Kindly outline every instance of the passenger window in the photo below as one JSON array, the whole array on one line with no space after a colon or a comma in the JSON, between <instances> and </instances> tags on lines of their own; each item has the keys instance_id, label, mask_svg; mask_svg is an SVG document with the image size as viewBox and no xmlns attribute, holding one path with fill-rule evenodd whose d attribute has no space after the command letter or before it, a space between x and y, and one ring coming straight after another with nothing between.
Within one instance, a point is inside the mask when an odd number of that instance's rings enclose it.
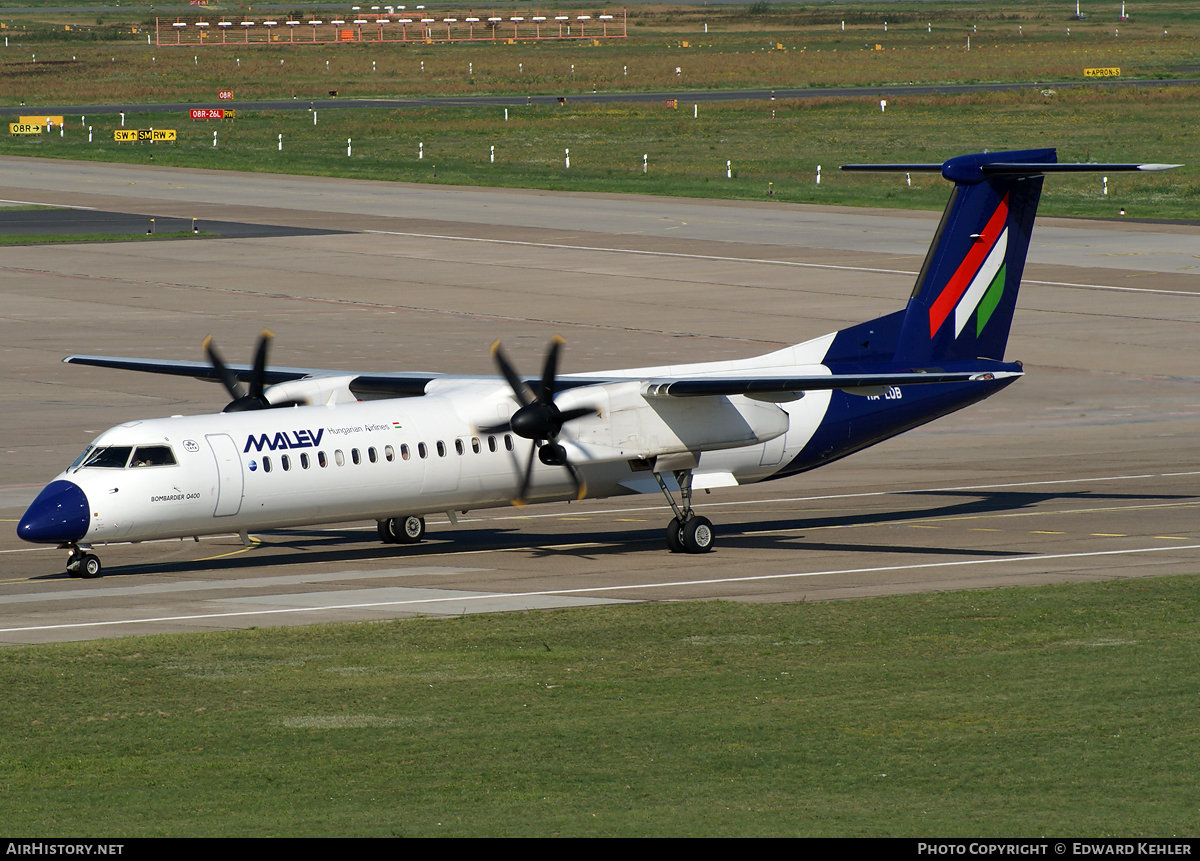
<instances>
[{"instance_id":1,"label":"passenger window","mask_svg":"<svg viewBox=\"0 0 1200 861\"><path fill-rule=\"evenodd\" d=\"M169 445L139 445L133 455L133 460L129 461L129 466L175 466L175 454Z\"/></svg>"},{"instance_id":2,"label":"passenger window","mask_svg":"<svg viewBox=\"0 0 1200 861\"><path fill-rule=\"evenodd\" d=\"M342 450L335 450L334 455L335 461L338 466L344 466L345 460Z\"/></svg>"},{"instance_id":3,"label":"passenger window","mask_svg":"<svg viewBox=\"0 0 1200 861\"><path fill-rule=\"evenodd\" d=\"M402 459L406 461L410 459L411 455L410 450L407 444L401 444L401 453Z\"/></svg>"},{"instance_id":4,"label":"passenger window","mask_svg":"<svg viewBox=\"0 0 1200 861\"><path fill-rule=\"evenodd\" d=\"M461 456L464 454L465 450L464 445L461 439L455 439L455 446L457 454Z\"/></svg>"},{"instance_id":5,"label":"passenger window","mask_svg":"<svg viewBox=\"0 0 1200 861\"><path fill-rule=\"evenodd\" d=\"M317 457L319 466L322 468L326 468L328 465L328 461L326 455L323 451L319 451Z\"/></svg>"},{"instance_id":6,"label":"passenger window","mask_svg":"<svg viewBox=\"0 0 1200 861\"><path fill-rule=\"evenodd\" d=\"M473 436L471 443L473 452L476 454L480 453L481 449L481 444L479 438Z\"/></svg>"},{"instance_id":7,"label":"passenger window","mask_svg":"<svg viewBox=\"0 0 1200 861\"><path fill-rule=\"evenodd\" d=\"M422 442L418 444L418 454L420 458L425 459L428 455L428 451L425 443Z\"/></svg>"},{"instance_id":8,"label":"passenger window","mask_svg":"<svg viewBox=\"0 0 1200 861\"><path fill-rule=\"evenodd\" d=\"M90 467L124 469L132 451L132 446L110 446L96 449L83 464L82 469Z\"/></svg>"},{"instance_id":9,"label":"passenger window","mask_svg":"<svg viewBox=\"0 0 1200 861\"><path fill-rule=\"evenodd\" d=\"M263 469L264 473L270 473L272 469L272 466L270 457L264 456L262 461L263 465Z\"/></svg>"},{"instance_id":10,"label":"passenger window","mask_svg":"<svg viewBox=\"0 0 1200 861\"><path fill-rule=\"evenodd\" d=\"M394 458L394 450L391 445L387 445L384 450L385 458L388 462L392 462Z\"/></svg>"},{"instance_id":11,"label":"passenger window","mask_svg":"<svg viewBox=\"0 0 1200 861\"><path fill-rule=\"evenodd\" d=\"M310 459L307 453L302 453L300 456L301 465L303 469L308 469L310 466Z\"/></svg>"},{"instance_id":12,"label":"passenger window","mask_svg":"<svg viewBox=\"0 0 1200 861\"><path fill-rule=\"evenodd\" d=\"M490 452L497 452L497 445L495 436L488 436L488 444Z\"/></svg>"},{"instance_id":13,"label":"passenger window","mask_svg":"<svg viewBox=\"0 0 1200 861\"><path fill-rule=\"evenodd\" d=\"M513 441L511 435L505 433L504 437L504 441L506 450L511 451L513 450Z\"/></svg>"},{"instance_id":14,"label":"passenger window","mask_svg":"<svg viewBox=\"0 0 1200 861\"><path fill-rule=\"evenodd\" d=\"M370 447L368 450L368 458L371 463L377 463L377 453L375 447Z\"/></svg>"},{"instance_id":15,"label":"passenger window","mask_svg":"<svg viewBox=\"0 0 1200 861\"><path fill-rule=\"evenodd\" d=\"M443 441L439 440L436 444L439 457L446 457L446 449L445 445Z\"/></svg>"},{"instance_id":16,"label":"passenger window","mask_svg":"<svg viewBox=\"0 0 1200 861\"><path fill-rule=\"evenodd\" d=\"M290 471L290 457L287 455L281 455L281 466L284 471Z\"/></svg>"}]
</instances>

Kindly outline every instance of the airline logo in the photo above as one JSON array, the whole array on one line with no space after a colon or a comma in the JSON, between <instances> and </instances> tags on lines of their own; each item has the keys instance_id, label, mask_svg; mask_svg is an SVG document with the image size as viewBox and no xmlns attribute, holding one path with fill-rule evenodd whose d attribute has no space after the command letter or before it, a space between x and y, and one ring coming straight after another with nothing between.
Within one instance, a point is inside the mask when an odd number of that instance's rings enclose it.
<instances>
[{"instance_id":1,"label":"airline logo","mask_svg":"<svg viewBox=\"0 0 1200 861\"><path fill-rule=\"evenodd\" d=\"M269 451L312 448L318 446L324 434L324 427L315 431L302 429L291 432L289 437L288 432L278 432L272 437L267 434L261 434L257 437L252 434L248 436L243 453L248 453L253 446L256 451L262 452L265 447Z\"/></svg>"},{"instance_id":2,"label":"airline logo","mask_svg":"<svg viewBox=\"0 0 1200 861\"><path fill-rule=\"evenodd\" d=\"M935 336L952 312L954 316L955 338L959 336L976 310L976 336L980 335L1003 294L1006 274L1005 261L1008 239L1008 195L1006 194L973 246L930 308L930 338Z\"/></svg>"}]
</instances>

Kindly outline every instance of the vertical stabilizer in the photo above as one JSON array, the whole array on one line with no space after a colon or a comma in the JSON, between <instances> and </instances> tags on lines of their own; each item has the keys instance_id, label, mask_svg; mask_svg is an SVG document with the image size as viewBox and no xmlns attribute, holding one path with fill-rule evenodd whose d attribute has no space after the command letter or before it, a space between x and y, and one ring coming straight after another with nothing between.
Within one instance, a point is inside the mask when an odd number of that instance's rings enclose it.
<instances>
[{"instance_id":1,"label":"vertical stabilizer","mask_svg":"<svg viewBox=\"0 0 1200 861\"><path fill-rule=\"evenodd\" d=\"M1027 166L1056 163L1055 149L968 155L950 159L941 166L942 176L956 183L913 290L902 325L895 360L902 363L927 364L982 358L1003 360L1044 177L1027 171L1016 173L986 171L986 166L1017 163Z\"/></svg>"}]
</instances>

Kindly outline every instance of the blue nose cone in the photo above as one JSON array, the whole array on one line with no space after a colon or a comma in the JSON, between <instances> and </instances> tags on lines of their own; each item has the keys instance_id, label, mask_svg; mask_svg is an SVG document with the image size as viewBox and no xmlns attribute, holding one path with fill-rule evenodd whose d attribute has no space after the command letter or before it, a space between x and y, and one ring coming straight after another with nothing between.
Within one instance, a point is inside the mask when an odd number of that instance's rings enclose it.
<instances>
[{"instance_id":1,"label":"blue nose cone","mask_svg":"<svg viewBox=\"0 0 1200 861\"><path fill-rule=\"evenodd\" d=\"M62 543L78 541L86 534L90 524L89 503L82 489L71 481L56 480L44 488L27 510L18 525L18 536L23 540L36 543Z\"/></svg>"}]
</instances>

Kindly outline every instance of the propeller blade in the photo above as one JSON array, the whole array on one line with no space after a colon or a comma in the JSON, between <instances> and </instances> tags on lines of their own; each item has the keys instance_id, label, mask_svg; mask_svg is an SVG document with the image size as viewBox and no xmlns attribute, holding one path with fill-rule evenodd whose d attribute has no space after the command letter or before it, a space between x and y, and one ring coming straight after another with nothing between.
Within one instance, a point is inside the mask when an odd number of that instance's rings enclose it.
<instances>
[{"instance_id":1,"label":"propeller blade","mask_svg":"<svg viewBox=\"0 0 1200 861\"><path fill-rule=\"evenodd\" d=\"M551 340L544 363L541 388L538 394L538 400L544 404L552 404L555 393L558 358L560 347L566 340L556 334Z\"/></svg>"},{"instance_id":2,"label":"propeller blade","mask_svg":"<svg viewBox=\"0 0 1200 861\"><path fill-rule=\"evenodd\" d=\"M211 334L204 339L202 348L206 357L220 376L221 380L227 391L235 401L243 397L241 386L236 376L230 371L222 360L213 344Z\"/></svg>"},{"instance_id":3,"label":"propeller blade","mask_svg":"<svg viewBox=\"0 0 1200 861\"><path fill-rule=\"evenodd\" d=\"M502 433L511 431L511 422L505 422L505 423L497 425L475 428L481 434L491 434Z\"/></svg>"},{"instance_id":4,"label":"propeller blade","mask_svg":"<svg viewBox=\"0 0 1200 861\"><path fill-rule=\"evenodd\" d=\"M513 501L513 505L519 508L524 507L526 503L526 494L530 484L534 462L537 452L537 445L531 445L530 454L519 494Z\"/></svg>"},{"instance_id":5,"label":"propeller blade","mask_svg":"<svg viewBox=\"0 0 1200 861\"><path fill-rule=\"evenodd\" d=\"M263 396L267 358L270 342L274 335L270 330L264 329L260 334L257 344L254 362L248 392L248 396L255 399L262 400Z\"/></svg>"},{"instance_id":6,"label":"propeller blade","mask_svg":"<svg viewBox=\"0 0 1200 861\"><path fill-rule=\"evenodd\" d=\"M531 397L527 386L520 378L510 364L502 349L498 338L493 344L491 348L492 357L512 389L519 403L523 406L527 406L535 400Z\"/></svg>"},{"instance_id":7,"label":"propeller blade","mask_svg":"<svg viewBox=\"0 0 1200 861\"><path fill-rule=\"evenodd\" d=\"M586 482L579 475L577 470L569 461L565 461L564 465L571 477L576 489L576 501L580 501L584 499L587 493L587 487Z\"/></svg>"}]
</instances>

